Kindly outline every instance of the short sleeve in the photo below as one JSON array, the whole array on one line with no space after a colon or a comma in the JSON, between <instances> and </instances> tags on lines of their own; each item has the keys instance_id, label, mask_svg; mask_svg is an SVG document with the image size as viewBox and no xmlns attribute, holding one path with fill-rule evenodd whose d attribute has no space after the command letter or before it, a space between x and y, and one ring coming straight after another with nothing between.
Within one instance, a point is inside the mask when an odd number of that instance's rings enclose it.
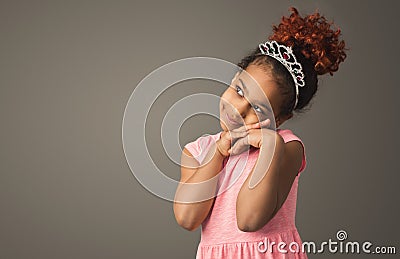
<instances>
[{"instance_id":1,"label":"short sleeve","mask_svg":"<svg viewBox=\"0 0 400 259\"><path fill-rule=\"evenodd\" d=\"M214 134L206 134L199 137L196 140L185 145L185 147L201 165L212 144L220 138L221 132L218 133Z\"/></svg>"},{"instance_id":2,"label":"short sleeve","mask_svg":"<svg viewBox=\"0 0 400 259\"><path fill-rule=\"evenodd\" d=\"M285 143L296 140L300 142L303 148L303 155L302 164L299 170L299 173L301 173L306 167L307 162L306 157L306 152L305 147L301 139L292 132L291 130L287 129L279 129L278 132L282 137Z\"/></svg>"}]
</instances>

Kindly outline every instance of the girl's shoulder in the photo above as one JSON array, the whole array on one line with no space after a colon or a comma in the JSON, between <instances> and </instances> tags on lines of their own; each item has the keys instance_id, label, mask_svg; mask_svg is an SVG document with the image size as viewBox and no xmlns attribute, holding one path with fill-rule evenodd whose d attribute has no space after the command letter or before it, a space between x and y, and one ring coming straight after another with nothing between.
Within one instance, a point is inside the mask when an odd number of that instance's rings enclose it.
<instances>
[{"instance_id":1,"label":"girl's shoulder","mask_svg":"<svg viewBox=\"0 0 400 259\"><path fill-rule=\"evenodd\" d=\"M186 144L185 147L192 155L198 161L201 163L207 153L208 150L214 142L215 142L219 139L222 132L222 131L217 133L211 134L204 134L193 141Z\"/></svg>"},{"instance_id":2,"label":"girl's shoulder","mask_svg":"<svg viewBox=\"0 0 400 259\"><path fill-rule=\"evenodd\" d=\"M298 135L294 134L292 130L288 129L278 129L276 130L283 139L285 143L295 140L299 141L303 145L302 141Z\"/></svg>"},{"instance_id":3,"label":"girl's shoulder","mask_svg":"<svg viewBox=\"0 0 400 259\"><path fill-rule=\"evenodd\" d=\"M302 146L303 150L303 155L302 164L299 170L299 172L301 172L305 169L307 162L306 155L306 151L305 146L303 142L298 135L294 134L290 129L277 129L277 131L283 139L285 143L292 141L299 141Z\"/></svg>"}]
</instances>

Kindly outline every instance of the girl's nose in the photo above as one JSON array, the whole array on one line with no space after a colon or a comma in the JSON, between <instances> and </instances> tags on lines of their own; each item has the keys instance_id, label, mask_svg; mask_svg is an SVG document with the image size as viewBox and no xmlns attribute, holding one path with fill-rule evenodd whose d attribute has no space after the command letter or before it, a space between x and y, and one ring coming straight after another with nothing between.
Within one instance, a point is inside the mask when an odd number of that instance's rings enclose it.
<instances>
[{"instance_id":1,"label":"girl's nose","mask_svg":"<svg viewBox=\"0 0 400 259\"><path fill-rule=\"evenodd\" d=\"M244 119L251 108L251 104L244 98L239 101L240 102L235 103L234 107L236 108L237 112L235 112L234 117L236 119L241 119L237 117L241 116Z\"/></svg>"}]
</instances>

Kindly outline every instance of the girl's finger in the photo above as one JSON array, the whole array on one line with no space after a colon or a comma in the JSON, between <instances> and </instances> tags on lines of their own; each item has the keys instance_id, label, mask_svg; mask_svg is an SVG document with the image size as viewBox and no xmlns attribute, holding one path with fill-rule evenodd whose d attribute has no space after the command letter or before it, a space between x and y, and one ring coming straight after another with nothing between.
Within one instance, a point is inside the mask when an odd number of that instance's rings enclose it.
<instances>
[{"instance_id":1,"label":"girl's finger","mask_svg":"<svg viewBox=\"0 0 400 259\"><path fill-rule=\"evenodd\" d=\"M266 127L268 127L269 126L271 122L270 119L266 119L266 120L259 122L251 124L246 124L238 128L230 130L230 132L245 132L251 129Z\"/></svg>"},{"instance_id":2,"label":"girl's finger","mask_svg":"<svg viewBox=\"0 0 400 259\"><path fill-rule=\"evenodd\" d=\"M237 141L228 151L230 155L236 155L241 153L249 148L248 139L248 137L244 137L237 140Z\"/></svg>"},{"instance_id":3,"label":"girl's finger","mask_svg":"<svg viewBox=\"0 0 400 259\"><path fill-rule=\"evenodd\" d=\"M232 141L233 140L238 138L242 138L248 135L248 131L231 131L230 133Z\"/></svg>"},{"instance_id":4,"label":"girl's finger","mask_svg":"<svg viewBox=\"0 0 400 259\"><path fill-rule=\"evenodd\" d=\"M257 123L247 124L246 124L236 129L233 130L237 131L245 131L255 128L259 128L260 126L260 122L255 122Z\"/></svg>"},{"instance_id":5,"label":"girl's finger","mask_svg":"<svg viewBox=\"0 0 400 259\"><path fill-rule=\"evenodd\" d=\"M248 126L246 125L244 125L240 127L235 129L229 130L232 132L245 132L247 130Z\"/></svg>"},{"instance_id":6,"label":"girl's finger","mask_svg":"<svg viewBox=\"0 0 400 259\"><path fill-rule=\"evenodd\" d=\"M266 119L266 120L252 124L249 125L249 129L253 129L257 128L268 127L270 124L270 119Z\"/></svg>"},{"instance_id":7,"label":"girl's finger","mask_svg":"<svg viewBox=\"0 0 400 259\"><path fill-rule=\"evenodd\" d=\"M269 119L267 119L261 122L260 123L261 128L264 127L269 127L271 123L271 120Z\"/></svg>"}]
</instances>

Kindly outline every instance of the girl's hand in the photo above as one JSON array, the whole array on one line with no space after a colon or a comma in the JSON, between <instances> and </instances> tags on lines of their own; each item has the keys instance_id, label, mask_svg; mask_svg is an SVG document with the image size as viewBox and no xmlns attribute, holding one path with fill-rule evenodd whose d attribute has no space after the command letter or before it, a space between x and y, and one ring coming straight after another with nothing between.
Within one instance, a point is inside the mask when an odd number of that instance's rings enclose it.
<instances>
[{"instance_id":1,"label":"girl's hand","mask_svg":"<svg viewBox=\"0 0 400 259\"><path fill-rule=\"evenodd\" d=\"M237 140L234 144L228 151L228 153L232 155L236 155L241 153L247 150L252 146L257 147L255 148L260 148L262 144L262 139L264 131L270 129L261 129L264 127L269 127L270 123L270 119L267 119L267 120L250 125L244 125L247 126L243 129L242 127L238 129L246 131L248 134L245 135Z\"/></svg>"},{"instance_id":2,"label":"girl's hand","mask_svg":"<svg viewBox=\"0 0 400 259\"><path fill-rule=\"evenodd\" d=\"M254 123L255 124L244 125L238 128L228 131L223 131L221 134L220 139L216 141L217 148L221 154L225 157L229 156L230 155L229 151L234 143L239 139L246 137L248 134L248 130L270 125L269 124L267 119L266 121Z\"/></svg>"},{"instance_id":3,"label":"girl's hand","mask_svg":"<svg viewBox=\"0 0 400 259\"><path fill-rule=\"evenodd\" d=\"M234 131L223 131L221 134L220 139L216 141L216 145L218 150L221 154L221 155L225 157L229 156L229 152L228 151L231 147L231 143L235 142L238 139L244 137L248 134L246 131L236 131L232 130Z\"/></svg>"}]
</instances>

